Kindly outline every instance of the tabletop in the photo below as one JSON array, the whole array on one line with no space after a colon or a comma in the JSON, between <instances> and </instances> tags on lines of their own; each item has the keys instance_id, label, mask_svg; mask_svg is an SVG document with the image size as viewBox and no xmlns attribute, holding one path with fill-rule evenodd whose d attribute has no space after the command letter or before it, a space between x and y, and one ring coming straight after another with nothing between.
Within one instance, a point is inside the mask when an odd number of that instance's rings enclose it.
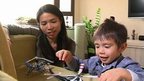
<instances>
[{"instance_id":1,"label":"tabletop","mask_svg":"<svg viewBox=\"0 0 144 81\"><path fill-rule=\"evenodd\" d=\"M19 70L18 74L20 76L22 77L18 77L18 81L63 81L65 80L61 80L58 78L55 77L58 76L67 77L68 75L71 76L76 76L77 74L77 72L72 71L65 68L55 66L51 65L50 64L50 68L53 68L51 69L54 73L55 74L51 74L49 71L45 72L36 72L34 71L32 72L28 75L26 75L27 69L26 68L24 69L25 71L26 72L22 71L20 72ZM98 81L97 78L97 76L92 76L88 74L82 74L81 77L82 80L85 81Z\"/></svg>"}]
</instances>

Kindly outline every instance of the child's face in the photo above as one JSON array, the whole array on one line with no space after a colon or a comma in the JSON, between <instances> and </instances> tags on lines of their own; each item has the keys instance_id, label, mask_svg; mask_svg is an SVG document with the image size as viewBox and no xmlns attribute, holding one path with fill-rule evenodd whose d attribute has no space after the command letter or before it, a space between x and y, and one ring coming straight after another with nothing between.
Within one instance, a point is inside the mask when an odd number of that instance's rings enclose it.
<instances>
[{"instance_id":1,"label":"child's face","mask_svg":"<svg viewBox=\"0 0 144 81\"><path fill-rule=\"evenodd\" d=\"M124 49L122 44L122 46L118 48L118 47L114 40L112 39L105 39L101 40L97 40L93 43L95 43L96 53L100 59L103 64L109 64L110 63L118 57L119 57L122 52L125 48Z\"/></svg>"}]
</instances>

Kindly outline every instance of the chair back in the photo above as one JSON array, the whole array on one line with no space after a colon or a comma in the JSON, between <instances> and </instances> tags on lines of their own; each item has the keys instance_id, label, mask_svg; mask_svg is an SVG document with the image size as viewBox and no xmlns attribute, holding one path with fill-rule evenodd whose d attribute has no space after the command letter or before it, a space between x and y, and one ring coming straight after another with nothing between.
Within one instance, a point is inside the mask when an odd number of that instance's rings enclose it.
<instances>
[{"instance_id":1,"label":"chair back","mask_svg":"<svg viewBox=\"0 0 144 81\"><path fill-rule=\"evenodd\" d=\"M11 52L9 43L8 43L6 35L4 30L1 24L0 25L0 62L1 70L13 77L17 79L17 76L15 66Z\"/></svg>"}]
</instances>

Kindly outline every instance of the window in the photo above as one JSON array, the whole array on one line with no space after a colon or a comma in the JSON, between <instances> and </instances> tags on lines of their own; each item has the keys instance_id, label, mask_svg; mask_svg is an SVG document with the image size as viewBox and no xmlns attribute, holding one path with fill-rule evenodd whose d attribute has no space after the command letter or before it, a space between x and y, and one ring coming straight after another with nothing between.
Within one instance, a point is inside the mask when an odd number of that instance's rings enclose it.
<instances>
[{"instance_id":1,"label":"window","mask_svg":"<svg viewBox=\"0 0 144 81\"><path fill-rule=\"evenodd\" d=\"M74 0L54 0L57 2L55 4L58 8L59 6L59 9L63 12L65 20L65 23L67 27L72 27L74 24Z\"/></svg>"},{"instance_id":2,"label":"window","mask_svg":"<svg viewBox=\"0 0 144 81\"><path fill-rule=\"evenodd\" d=\"M0 22L2 22L4 24L15 24L17 18L22 17L27 17L36 18L36 14L39 8L43 5L47 3L56 5L57 6L61 9L59 10L62 10L63 13L65 18L68 23L69 26L70 23L73 24L73 11L72 7L69 6L70 5L74 3L70 3L74 1L72 0L73 1L69 0L3 0L1 1L0 2L0 11L1 9L0 18ZM66 7L69 9L65 9L65 6L61 6L64 5L66 4L68 4L66 5L70 7Z\"/></svg>"},{"instance_id":3,"label":"window","mask_svg":"<svg viewBox=\"0 0 144 81\"><path fill-rule=\"evenodd\" d=\"M0 11L1 9L0 17L0 21L3 23L9 24L10 23L15 23L15 20L19 17L25 17L23 16L35 18L36 17L36 13L40 6L44 5L46 3L54 4L54 0L3 0L1 1L0 2Z\"/></svg>"},{"instance_id":4,"label":"window","mask_svg":"<svg viewBox=\"0 0 144 81\"><path fill-rule=\"evenodd\" d=\"M67 27L72 27L74 23L74 0L60 0L59 3L59 7L62 12L63 12L65 20L65 23Z\"/></svg>"}]
</instances>

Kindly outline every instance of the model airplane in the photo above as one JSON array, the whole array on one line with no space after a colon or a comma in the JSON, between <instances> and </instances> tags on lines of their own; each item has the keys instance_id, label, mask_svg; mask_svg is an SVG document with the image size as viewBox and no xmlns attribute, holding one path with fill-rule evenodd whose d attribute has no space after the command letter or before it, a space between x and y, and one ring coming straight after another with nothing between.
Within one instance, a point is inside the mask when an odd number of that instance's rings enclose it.
<instances>
[{"instance_id":1,"label":"model airplane","mask_svg":"<svg viewBox=\"0 0 144 81\"><path fill-rule=\"evenodd\" d=\"M49 72L53 72L52 73L48 75L52 75L52 76L57 78L62 81L83 81L81 77L82 77L81 74L84 68L84 64L80 64L80 68L79 69L78 74L74 75L65 75L55 74L50 68L51 71ZM49 79L53 77L51 77L46 78Z\"/></svg>"},{"instance_id":2,"label":"model airplane","mask_svg":"<svg viewBox=\"0 0 144 81\"><path fill-rule=\"evenodd\" d=\"M44 74L50 76L46 79L49 79L53 77L55 77L61 81L83 81L81 77L85 77L81 75L84 68L84 64L80 64L79 70L77 74L75 75L62 75L57 73L57 74L52 71L52 66L51 68L50 64L55 62L52 61L44 58L39 57L35 57L27 61L25 62L27 63L25 63L28 69L27 75L28 73L29 75L32 71L43 72L47 74ZM91 77L94 78L96 77Z\"/></svg>"},{"instance_id":3,"label":"model airplane","mask_svg":"<svg viewBox=\"0 0 144 81\"><path fill-rule=\"evenodd\" d=\"M55 63L53 61L40 57L35 57L25 62L25 66L26 65L28 69L28 73L26 74L29 74L33 71L44 72L42 71L47 71L52 68L49 67L50 63ZM47 67L47 68L46 69L46 67Z\"/></svg>"}]
</instances>

